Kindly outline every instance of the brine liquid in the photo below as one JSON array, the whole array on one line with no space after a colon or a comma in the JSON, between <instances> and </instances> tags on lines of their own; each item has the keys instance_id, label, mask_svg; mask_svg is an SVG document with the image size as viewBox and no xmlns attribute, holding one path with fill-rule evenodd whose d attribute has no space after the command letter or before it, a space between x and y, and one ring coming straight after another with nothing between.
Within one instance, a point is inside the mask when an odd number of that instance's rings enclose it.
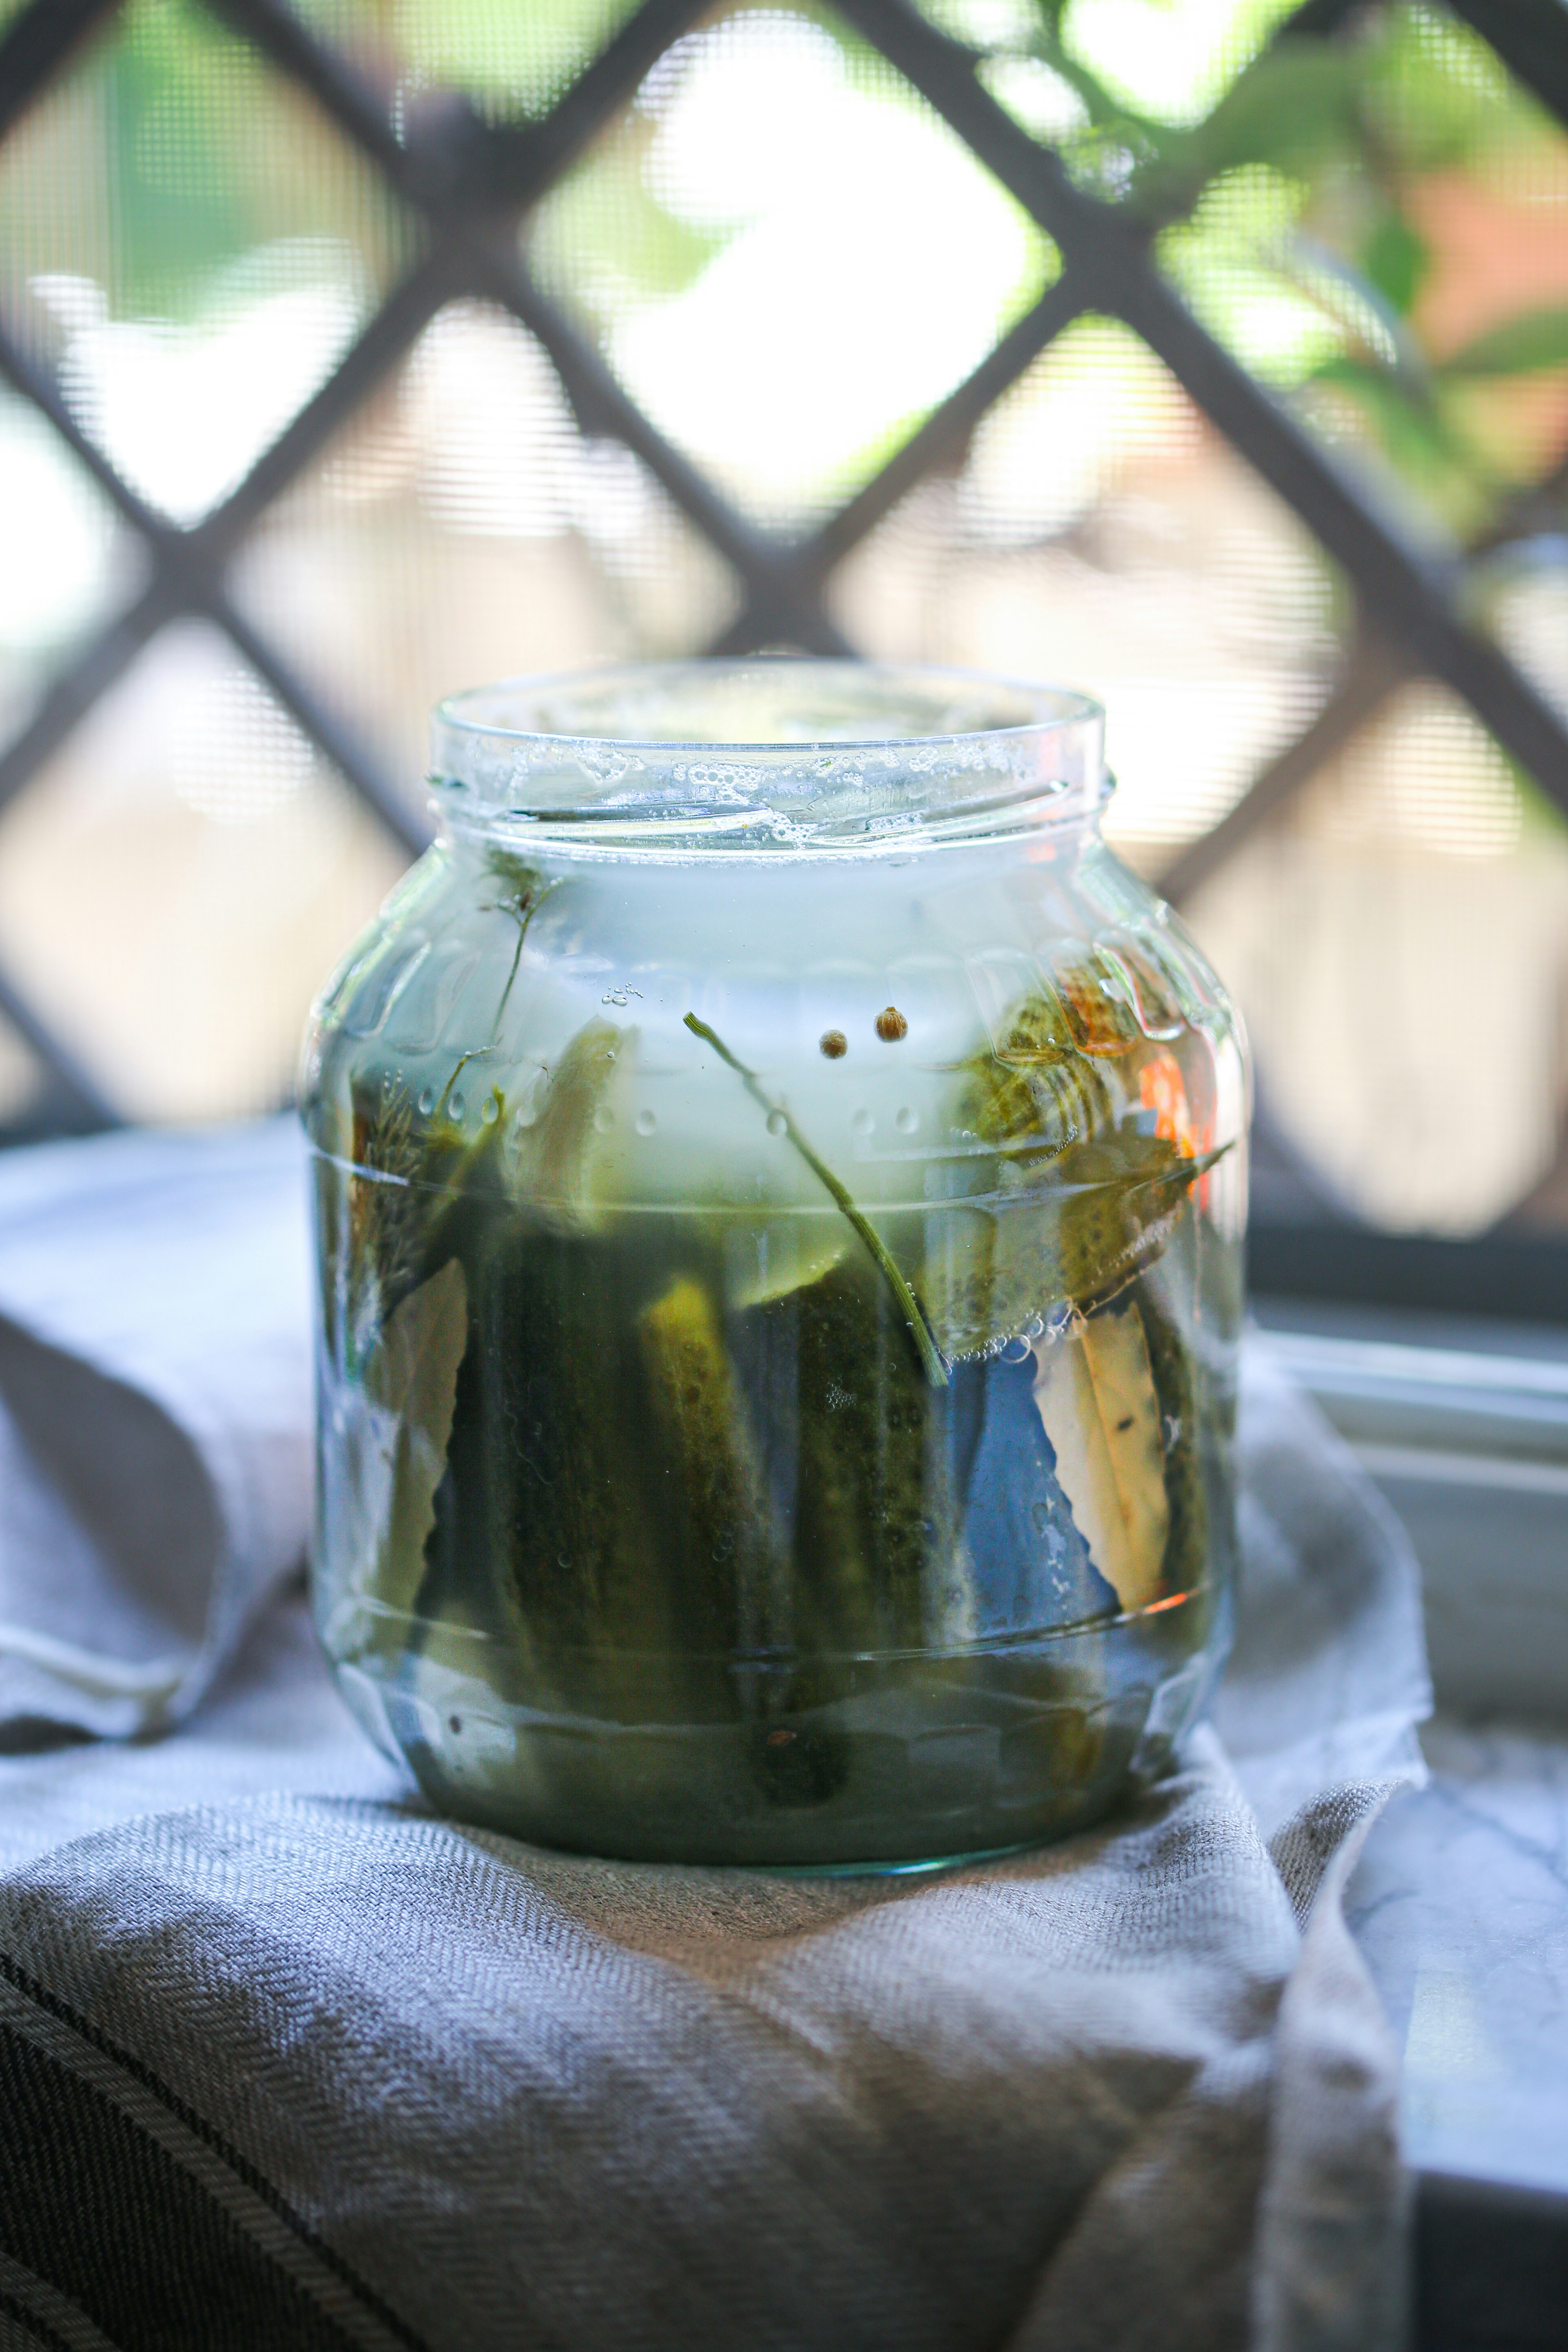
<instances>
[{"instance_id":1,"label":"brine liquid","mask_svg":"<svg viewBox=\"0 0 1568 2352\"><path fill-rule=\"evenodd\" d=\"M667 1208L621 1213L602 1233L559 1232L480 1180L443 1195L325 1157L318 1162L324 1269L321 1505L315 1587L319 1627L350 1703L442 1809L542 1843L635 1858L821 1865L910 1863L1008 1848L1090 1822L1133 1776L1160 1765L1202 1701L1220 1639L1230 1552L1229 1351L1194 1322L1198 1215L1189 1201L1159 1256L1088 1315L1040 1316L934 1386L895 1294L838 1212ZM944 1246L938 1209L915 1238L887 1229L910 1263Z\"/></svg>"}]
</instances>

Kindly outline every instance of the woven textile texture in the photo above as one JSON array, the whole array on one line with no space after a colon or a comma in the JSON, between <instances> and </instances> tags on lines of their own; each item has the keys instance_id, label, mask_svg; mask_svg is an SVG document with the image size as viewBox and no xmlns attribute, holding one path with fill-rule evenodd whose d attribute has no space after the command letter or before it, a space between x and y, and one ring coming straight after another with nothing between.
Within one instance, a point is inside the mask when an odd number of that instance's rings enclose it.
<instances>
[{"instance_id":1,"label":"woven textile texture","mask_svg":"<svg viewBox=\"0 0 1568 2352\"><path fill-rule=\"evenodd\" d=\"M135 1141L39 1154L23 1189L61 1250L74 1219L105 1306L27 1294L0 1246L0 1302L22 1342L0 1365L12 1438L28 1474L0 1503L6 1615L32 1609L6 1673L0 1817L0 2346L808 2347L1392 2352L1401 2338L1403 2242L1394 2049L1340 1904L1362 1838L1387 1789L1420 1770L1411 1727L1427 1700L1414 1561L1347 1454L1256 1352L1243 1381L1244 1578L1233 1666L1179 1773L1100 1830L1013 1861L921 1877L827 1879L612 1864L550 1853L429 1819L347 1727L279 1590L305 1525L304 1320L297 1148L269 1129L206 1145ZM166 1440L156 1526L110 1462L85 1500L90 1429L50 1450L65 1390L79 1414L108 1381L112 1416L149 1401ZM168 1153L170 1220L205 1195L208 1380L196 1284L167 1318L177 1379L143 1322L158 1248L156 1153ZM159 1662L187 1677L146 1721L189 1718L158 1742L82 1744L101 1685ZM136 1577L184 1526L175 1601ZM125 1184L143 1201L137 1270L118 1270ZM39 1596L49 1542L70 1572L52 1622ZM254 1452L242 1370L256 1330ZM95 1573L117 1599L93 1618Z\"/></svg>"}]
</instances>

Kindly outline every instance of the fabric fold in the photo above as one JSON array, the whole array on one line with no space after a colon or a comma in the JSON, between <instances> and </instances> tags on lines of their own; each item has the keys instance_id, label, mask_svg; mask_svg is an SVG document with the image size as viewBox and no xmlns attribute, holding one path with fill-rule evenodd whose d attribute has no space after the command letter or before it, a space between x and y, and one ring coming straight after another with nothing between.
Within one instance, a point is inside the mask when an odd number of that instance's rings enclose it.
<instances>
[{"instance_id":1,"label":"fabric fold","mask_svg":"<svg viewBox=\"0 0 1568 2352\"><path fill-rule=\"evenodd\" d=\"M1429 1704L1415 1559L1352 1455L1249 1339L1239 1424L1243 1561L1233 1659L1179 1769L1097 1830L973 1869L839 1879L627 1864L550 1853L432 1819L345 1730L296 1602L255 1626L299 1561L308 1525L310 1409L302 1150L289 1129L212 1138L127 1138L22 1155L0 1172L0 1748L30 1732L184 1729L162 1742L0 1757L0 1795L89 1833L56 1843L32 1827L2 1850L32 1857L0 1879L0 2302L43 2340L428 2347L891 2347L916 2352L1399 2352L1405 2240L1394 2041L1342 1912L1345 1884L1388 1789L1421 1771L1413 1727ZM203 1693L255 1625L244 1661L204 1706Z\"/></svg>"},{"instance_id":2,"label":"fabric fold","mask_svg":"<svg viewBox=\"0 0 1568 2352\"><path fill-rule=\"evenodd\" d=\"M186 1716L236 1651L254 1618L302 1560L310 1509L310 1370L304 1151L293 1121L204 1135L130 1134L16 1152L0 1163L0 1745L47 1727L109 1737L159 1731Z\"/></svg>"}]
</instances>

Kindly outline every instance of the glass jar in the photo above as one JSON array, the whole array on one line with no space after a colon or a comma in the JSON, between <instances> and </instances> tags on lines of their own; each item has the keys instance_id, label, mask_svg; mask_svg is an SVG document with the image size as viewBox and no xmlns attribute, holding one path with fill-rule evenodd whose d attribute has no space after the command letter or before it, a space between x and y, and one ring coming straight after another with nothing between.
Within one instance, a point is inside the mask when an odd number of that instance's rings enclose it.
<instances>
[{"instance_id":1,"label":"glass jar","mask_svg":"<svg viewBox=\"0 0 1568 2352\"><path fill-rule=\"evenodd\" d=\"M775 659L638 666L478 690L442 706L433 730L439 834L325 992L307 1042L303 1108L315 1154L321 1280L319 1514L312 1583L318 1631L352 1707L441 1810L542 1843L626 1857L823 1867L910 1864L1006 1849L1082 1826L1163 1764L1203 1701L1226 1642L1247 1112L1245 1045L1222 988L1168 911L1102 843L1101 712L1081 696L948 671Z\"/></svg>"}]
</instances>

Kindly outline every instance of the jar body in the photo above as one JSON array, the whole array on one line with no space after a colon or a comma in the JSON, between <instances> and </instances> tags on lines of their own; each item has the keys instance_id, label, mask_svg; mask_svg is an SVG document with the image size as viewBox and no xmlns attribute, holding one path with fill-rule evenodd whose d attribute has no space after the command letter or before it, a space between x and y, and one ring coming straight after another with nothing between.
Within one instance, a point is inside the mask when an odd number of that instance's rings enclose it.
<instances>
[{"instance_id":1,"label":"jar body","mask_svg":"<svg viewBox=\"0 0 1568 2352\"><path fill-rule=\"evenodd\" d=\"M1240 1033L1215 980L1150 893L1104 848L1092 815L1015 835L916 847L908 856L622 858L473 834L440 842L405 881L320 1008L306 1060L320 1248L320 1464L313 1590L318 1631L350 1704L442 1810L542 1843L634 1858L820 1866L915 1863L1003 1849L1080 1827L1163 1762L1202 1701L1225 1645L1234 1535L1232 1443L1245 1192L1246 1077Z\"/></svg>"}]
</instances>

